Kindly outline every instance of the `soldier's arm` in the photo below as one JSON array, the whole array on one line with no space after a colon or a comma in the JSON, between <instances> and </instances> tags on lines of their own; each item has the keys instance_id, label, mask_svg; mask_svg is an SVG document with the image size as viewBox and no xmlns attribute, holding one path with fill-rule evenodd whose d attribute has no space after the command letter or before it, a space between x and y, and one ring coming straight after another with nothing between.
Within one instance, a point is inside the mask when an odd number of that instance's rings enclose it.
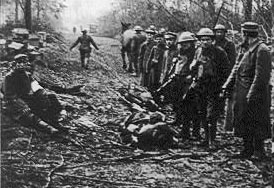
<instances>
[{"instance_id":1,"label":"soldier's arm","mask_svg":"<svg viewBox=\"0 0 274 188\"><path fill-rule=\"evenodd\" d=\"M218 77L219 77L218 82L219 82L218 84L222 86L224 84L228 77L230 73L230 63L227 55L225 51L221 49L220 54L219 52L220 58L218 64L218 70L219 68L218 73L219 74Z\"/></svg>"},{"instance_id":2,"label":"soldier's arm","mask_svg":"<svg viewBox=\"0 0 274 188\"><path fill-rule=\"evenodd\" d=\"M247 101L256 100L260 99L259 100L263 99L264 101L263 95L259 95L262 94L263 94L266 87L269 83L270 78L271 66L271 58L270 53L267 47L259 47L257 54L256 64L255 71L255 76L252 84L247 95Z\"/></svg>"},{"instance_id":3,"label":"soldier's arm","mask_svg":"<svg viewBox=\"0 0 274 188\"><path fill-rule=\"evenodd\" d=\"M237 61L235 65L233 66L232 70L225 83L224 83L222 87L223 89L228 91L232 91L233 87L235 83L236 76L240 65L240 61Z\"/></svg>"},{"instance_id":4,"label":"soldier's arm","mask_svg":"<svg viewBox=\"0 0 274 188\"><path fill-rule=\"evenodd\" d=\"M236 55L237 57L236 52L236 48L234 43L232 42L230 42L229 45L229 51L228 55L230 63L231 70L235 64L236 60Z\"/></svg>"},{"instance_id":5,"label":"soldier's arm","mask_svg":"<svg viewBox=\"0 0 274 188\"><path fill-rule=\"evenodd\" d=\"M70 48L70 50L71 50L80 43L80 37L78 37L78 38L73 44Z\"/></svg>"},{"instance_id":6,"label":"soldier's arm","mask_svg":"<svg viewBox=\"0 0 274 188\"><path fill-rule=\"evenodd\" d=\"M93 46L94 46L96 50L100 50L99 49L92 37L90 37L90 41Z\"/></svg>"}]
</instances>

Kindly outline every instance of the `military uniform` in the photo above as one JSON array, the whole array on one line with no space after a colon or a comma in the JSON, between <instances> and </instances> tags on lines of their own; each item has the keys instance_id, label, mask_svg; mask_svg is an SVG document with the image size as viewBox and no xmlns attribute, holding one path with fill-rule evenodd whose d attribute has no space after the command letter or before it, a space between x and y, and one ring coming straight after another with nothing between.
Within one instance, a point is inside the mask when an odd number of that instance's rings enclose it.
<instances>
[{"instance_id":1,"label":"military uniform","mask_svg":"<svg viewBox=\"0 0 274 188\"><path fill-rule=\"evenodd\" d=\"M196 69L196 75L197 85L195 86L195 90L200 93L200 103L202 116L206 121L205 129L206 135L206 141L209 140L208 136L211 135L211 139L214 140L216 136L216 125L220 112L219 106L220 101L219 94L221 90L222 85L225 81L227 79L229 66L229 61L224 50L218 47L212 46L206 49L198 48L196 51L194 59L194 64L193 68Z\"/></svg>"},{"instance_id":2,"label":"military uniform","mask_svg":"<svg viewBox=\"0 0 274 188\"><path fill-rule=\"evenodd\" d=\"M16 68L10 71L5 77L2 86L2 91L4 95L4 99L7 111L10 116L15 120L27 126L32 126L35 128L41 128L53 132L58 131L46 123L53 125L57 125L60 112L62 110L62 106L55 95L46 93L46 92L31 75L31 73L21 68Z\"/></svg>"},{"instance_id":3,"label":"military uniform","mask_svg":"<svg viewBox=\"0 0 274 188\"><path fill-rule=\"evenodd\" d=\"M148 62L151 50L155 44L156 44L154 40L148 40L150 41L146 41L141 45L139 54L138 58L138 62L140 67L141 79L141 86L147 87L149 83L149 70L147 69L148 67Z\"/></svg>"},{"instance_id":4,"label":"military uniform","mask_svg":"<svg viewBox=\"0 0 274 188\"><path fill-rule=\"evenodd\" d=\"M91 49L90 44L92 44L95 48L96 50L100 50L99 49L94 41L91 36L84 34L86 35L83 35L79 37L78 38L74 44L72 45L70 49L72 49L80 43L79 52L80 50L80 56L82 67L87 68L87 64L85 62L85 58L89 58L90 57ZM81 31L83 32L83 33L88 31L85 30Z\"/></svg>"},{"instance_id":5,"label":"military uniform","mask_svg":"<svg viewBox=\"0 0 274 188\"><path fill-rule=\"evenodd\" d=\"M139 34L139 33L137 34L133 37L131 45L132 45L131 48L131 57L132 57L131 61L129 65L129 71L131 72L133 68L132 66L134 66L134 69L137 75L140 73L138 61L138 57L140 49L141 46L144 41L145 43L146 37L142 34L141 33Z\"/></svg>"},{"instance_id":6,"label":"military uniform","mask_svg":"<svg viewBox=\"0 0 274 188\"><path fill-rule=\"evenodd\" d=\"M148 89L152 90L153 91L159 88L160 86L160 79L163 65L163 61L164 51L166 50L166 46L165 43L161 42L157 44L151 49L151 52L145 69L149 72L149 74Z\"/></svg>"},{"instance_id":7,"label":"military uniform","mask_svg":"<svg viewBox=\"0 0 274 188\"><path fill-rule=\"evenodd\" d=\"M172 66L174 62L173 61L174 58L178 56L178 53L176 45L174 45L170 46L164 53L163 60L163 67L161 75L161 77L160 81L162 84L167 81L169 77L173 74L172 70Z\"/></svg>"},{"instance_id":8,"label":"military uniform","mask_svg":"<svg viewBox=\"0 0 274 188\"><path fill-rule=\"evenodd\" d=\"M262 156L264 153L263 141L271 136L270 117L270 89L269 85L271 73L271 61L270 50L263 42L258 39L258 24L251 22L247 22L241 25L245 36L249 40L247 50L234 67L227 81L222 88L230 92L233 91L233 124L235 131L235 135L243 138L244 144L244 149L241 154L241 157L250 157L254 154L255 155Z\"/></svg>"}]
</instances>

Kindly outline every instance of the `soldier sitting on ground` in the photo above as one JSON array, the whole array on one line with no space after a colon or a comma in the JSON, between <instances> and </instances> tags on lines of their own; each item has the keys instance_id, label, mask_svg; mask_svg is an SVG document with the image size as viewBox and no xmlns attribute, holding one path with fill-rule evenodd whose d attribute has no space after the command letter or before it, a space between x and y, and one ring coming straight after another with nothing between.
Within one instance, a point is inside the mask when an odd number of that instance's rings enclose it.
<instances>
[{"instance_id":1,"label":"soldier sitting on ground","mask_svg":"<svg viewBox=\"0 0 274 188\"><path fill-rule=\"evenodd\" d=\"M14 57L14 64L12 69L5 77L2 86L1 90L4 96L4 104L6 108L7 112L12 118L20 123L25 126L29 126L42 131L46 131L48 133L56 133L60 131L55 127L59 127L59 121L61 117L61 112L63 108L56 96L57 95L47 93L32 76L31 71L31 65L26 54L20 54Z\"/></svg>"}]
</instances>

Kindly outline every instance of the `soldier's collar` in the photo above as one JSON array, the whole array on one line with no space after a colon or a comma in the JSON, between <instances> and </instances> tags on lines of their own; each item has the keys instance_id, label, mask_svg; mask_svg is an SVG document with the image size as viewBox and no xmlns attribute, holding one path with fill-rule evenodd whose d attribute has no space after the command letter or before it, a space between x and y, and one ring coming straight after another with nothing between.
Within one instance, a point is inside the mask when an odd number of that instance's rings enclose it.
<instances>
[{"instance_id":1,"label":"soldier's collar","mask_svg":"<svg viewBox=\"0 0 274 188\"><path fill-rule=\"evenodd\" d=\"M252 42L249 46L249 50L248 51L252 53L258 46L258 45L262 43L259 39L256 39L256 40Z\"/></svg>"}]
</instances>

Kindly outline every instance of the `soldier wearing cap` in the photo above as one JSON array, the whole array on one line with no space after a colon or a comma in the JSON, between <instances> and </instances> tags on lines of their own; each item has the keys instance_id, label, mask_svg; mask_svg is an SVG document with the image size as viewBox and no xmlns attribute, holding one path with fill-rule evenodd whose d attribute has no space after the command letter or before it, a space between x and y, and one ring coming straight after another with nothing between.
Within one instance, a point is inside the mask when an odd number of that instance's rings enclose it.
<instances>
[{"instance_id":1,"label":"soldier wearing cap","mask_svg":"<svg viewBox=\"0 0 274 188\"><path fill-rule=\"evenodd\" d=\"M7 111L13 119L26 126L32 126L40 130L45 131L49 133L56 133L59 131L54 126L58 126L58 122L60 117L60 112L62 111L62 107L57 98L54 94L48 94L39 84L32 76L31 70L31 66L26 55L20 54L14 57L14 65L12 70L5 76L1 90L4 96L4 99Z\"/></svg>"},{"instance_id":2,"label":"soldier wearing cap","mask_svg":"<svg viewBox=\"0 0 274 188\"><path fill-rule=\"evenodd\" d=\"M177 57L178 53L176 44L177 34L172 32L169 32L165 34L165 39L167 47L166 51L164 52L163 63L163 67L161 75L161 79L160 80L161 84L162 84L168 80L169 75L171 67L173 63L173 61L172 63L173 58Z\"/></svg>"},{"instance_id":3,"label":"soldier wearing cap","mask_svg":"<svg viewBox=\"0 0 274 188\"><path fill-rule=\"evenodd\" d=\"M134 76L139 76L140 72L138 62L138 57L140 49L141 44L146 40L146 36L142 34L143 28L140 26L135 26L134 29L136 33L133 37L132 39L131 46L131 58L132 58L130 62L129 63L129 72L133 72L133 65L134 67L134 72L135 70Z\"/></svg>"},{"instance_id":4,"label":"soldier wearing cap","mask_svg":"<svg viewBox=\"0 0 274 188\"><path fill-rule=\"evenodd\" d=\"M166 45L164 39L164 35L159 33L155 35L155 41L156 43L151 50L147 65L145 68L145 70L149 75L148 85L147 88L152 91L154 91L160 87L160 79L163 66L163 59L164 53L166 49Z\"/></svg>"},{"instance_id":5,"label":"soldier wearing cap","mask_svg":"<svg viewBox=\"0 0 274 188\"><path fill-rule=\"evenodd\" d=\"M148 86L149 80L149 73L147 69L146 70L148 62L151 50L155 44L156 44L154 39L155 33L155 31L151 29L147 29L146 31L145 29L146 35L146 41L142 43L140 49L138 59L139 69L140 67L141 78L140 85L146 87Z\"/></svg>"},{"instance_id":6,"label":"soldier wearing cap","mask_svg":"<svg viewBox=\"0 0 274 188\"><path fill-rule=\"evenodd\" d=\"M220 101L219 94L221 92L221 88L223 84L226 80L229 74L229 61L225 52L223 49L217 46L213 45L214 38L214 34L212 30L208 28L203 28L196 34L201 43L199 48L196 50L194 59L191 65L191 70L195 71L195 77L196 83L194 86L194 90L199 93L199 98L201 117L204 125L205 131L205 140L202 144L206 146L211 145L212 141L214 141L216 137L216 133L217 129L216 125L220 112L219 106Z\"/></svg>"},{"instance_id":7,"label":"soldier wearing cap","mask_svg":"<svg viewBox=\"0 0 274 188\"><path fill-rule=\"evenodd\" d=\"M235 157L245 158L249 158L253 156L262 160L265 156L264 145L264 140L271 137L270 116L270 95L269 86L271 71L271 58L269 49L258 37L258 31L259 27L257 23L251 22L246 22L241 25L243 35L245 52L239 57L227 81L223 86L224 93L228 96L233 92L233 124L235 135L243 138L243 143L244 149Z\"/></svg>"},{"instance_id":8,"label":"soldier wearing cap","mask_svg":"<svg viewBox=\"0 0 274 188\"><path fill-rule=\"evenodd\" d=\"M73 44L70 48L70 50L71 50L80 43L80 47L79 48L80 54L81 64L83 68L88 69L88 64L90 56L91 51L91 47L90 44L92 44L96 50L100 50L99 49L91 36L87 35L87 29L83 29L82 32L83 35L79 37L78 38Z\"/></svg>"}]
</instances>

